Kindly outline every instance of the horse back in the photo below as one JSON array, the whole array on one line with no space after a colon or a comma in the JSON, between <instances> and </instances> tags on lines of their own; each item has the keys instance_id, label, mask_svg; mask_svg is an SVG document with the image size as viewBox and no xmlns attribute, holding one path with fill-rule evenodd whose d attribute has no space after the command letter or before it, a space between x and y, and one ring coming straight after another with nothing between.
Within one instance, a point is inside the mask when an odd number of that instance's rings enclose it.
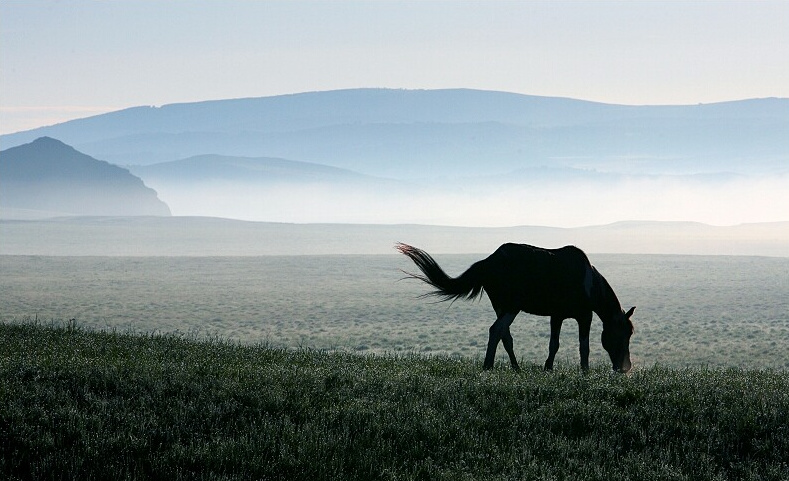
<instances>
[{"instance_id":1,"label":"horse back","mask_svg":"<svg viewBox=\"0 0 789 481\"><path fill-rule=\"evenodd\" d=\"M484 283L484 287L496 310L520 310L539 315L562 315L573 317L591 309L590 295L592 267L585 253L575 246L567 246L556 249L547 249L524 244L507 243L501 246L485 260L487 275Z\"/></svg>"}]
</instances>

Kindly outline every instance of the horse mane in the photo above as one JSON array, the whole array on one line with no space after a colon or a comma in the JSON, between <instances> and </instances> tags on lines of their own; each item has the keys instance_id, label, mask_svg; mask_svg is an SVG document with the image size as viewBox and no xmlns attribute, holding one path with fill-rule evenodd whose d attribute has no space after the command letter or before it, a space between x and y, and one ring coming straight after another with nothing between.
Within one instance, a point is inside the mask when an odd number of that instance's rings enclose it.
<instances>
[{"instance_id":1,"label":"horse mane","mask_svg":"<svg viewBox=\"0 0 789 481\"><path fill-rule=\"evenodd\" d=\"M605 324L614 315L622 312L621 304L613 289L603 275L592 265L593 274L593 309Z\"/></svg>"},{"instance_id":2,"label":"horse mane","mask_svg":"<svg viewBox=\"0 0 789 481\"><path fill-rule=\"evenodd\" d=\"M624 312L620 302L615 292L603 275L599 273L596 268L592 265L593 276L593 309L598 315L605 325L609 316L613 317L616 314ZM630 334L633 335L635 331L634 325L631 319L626 318L630 330ZM597 297L597 302L594 301L596 295Z\"/></svg>"}]
</instances>

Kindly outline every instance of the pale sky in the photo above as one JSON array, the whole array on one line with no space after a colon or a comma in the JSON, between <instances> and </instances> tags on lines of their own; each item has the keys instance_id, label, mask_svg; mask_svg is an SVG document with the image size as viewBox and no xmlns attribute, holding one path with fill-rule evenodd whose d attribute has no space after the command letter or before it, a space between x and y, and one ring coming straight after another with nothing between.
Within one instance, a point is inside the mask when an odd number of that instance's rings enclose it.
<instances>
[{"instance_id":1,"label":"pale sky","mask_svg":"<svg viewBox=\"0 0 789 481\"><path fill-rule=\"evenodd\" d=\"M0 133L9 133L128 107L361 87L424 89L463 87L627 104L690 104L763 97L789 97L789 1L630 1L626 2L566 1L255 1L244 0L182 1L112 0L98 1L0 1Z\"/></svg>"}]
</instances>

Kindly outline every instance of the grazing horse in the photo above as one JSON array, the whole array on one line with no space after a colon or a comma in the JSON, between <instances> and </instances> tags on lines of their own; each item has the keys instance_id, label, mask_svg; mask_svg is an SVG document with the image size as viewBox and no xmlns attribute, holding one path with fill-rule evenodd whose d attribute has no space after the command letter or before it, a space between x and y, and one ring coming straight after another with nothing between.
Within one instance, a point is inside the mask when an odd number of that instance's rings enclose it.
<instances>
[{"instance_id":1,"label":"grazing horse","mask_svg":"<svg viewBox=\"0 0 789 481\"><path fill-rule=\"evenodd\" d=\"M442 300L473 299L487 293L497 317L489 330L489 338L484 364L485 369L492 369L498 342L502 342L514 370L519 368L513 349L513 339L510 333L510 325L520 311L550 317L551 332L548 357L544 366L546 370L551 370L559 347L559 337L563 320L573 318L578 322L581 368L588 371L589 337L593 311L603 322L602 346L608 352L614 371L626 372L631 369L629 342L634 329L631 319L635 306L625 313L616 295L606 280L589 261L585 253L577 247L567 246L557 249L546 249L523 244L505 243L488 257L475 263L457 278L449 277L431 256L422 250L399 242L395 247L414 262L424 275L405 273L408 277L421 280L437 289L425 295L437 296Z\"/></svg>"}]
</instances>

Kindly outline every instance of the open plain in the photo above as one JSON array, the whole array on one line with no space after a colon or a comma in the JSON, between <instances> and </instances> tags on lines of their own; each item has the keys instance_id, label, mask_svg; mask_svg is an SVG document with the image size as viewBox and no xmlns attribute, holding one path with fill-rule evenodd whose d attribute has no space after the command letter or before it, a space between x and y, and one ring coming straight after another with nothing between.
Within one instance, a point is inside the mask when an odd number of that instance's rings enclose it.
<instances>
[{"instance_id":1,"label":"open plain","mask_svg":"<svg viewBox=\"0 0 789 481\"><path fill-rule=\"evenodd\" d=\"M402 271L414 268L406 258L394 255L367 255L220 257L88 257L0 256L0 321L74 322L86 328L138 333L176 333L199 338L216 337L246 344L264 344L275 347L339 350L363 353L418 353L480 358L484 353L488 327L495 319L487 297L475 302L438 303L417 297L426 292L426 285L402 279ZM636 366L733 366L747 368L789 368L789 259L771 257L590 254L590 259L607 278L625 307L637 306L631 350ZM516 352L525 363L542 364L547 353L549 330L547 318L521 314L512 326ZM577 326L569 319L563 327L558 361L573 365L578 363ZM454 277L486 254L436 255L437 261ZM599 340L602 325L596 317L592 327L591 362L601 364L608 362Z\"/></svg>"}]
</instances>

